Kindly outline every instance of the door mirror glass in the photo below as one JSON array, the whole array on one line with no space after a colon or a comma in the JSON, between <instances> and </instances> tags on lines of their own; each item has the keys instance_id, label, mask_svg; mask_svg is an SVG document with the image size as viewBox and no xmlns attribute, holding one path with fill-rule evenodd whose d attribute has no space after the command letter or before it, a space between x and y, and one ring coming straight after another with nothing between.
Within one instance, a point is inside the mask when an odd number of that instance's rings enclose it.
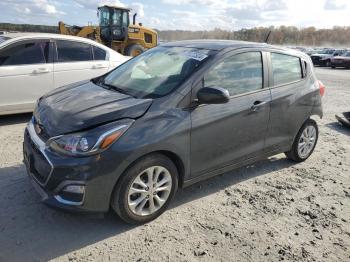
<instances>
[{"instance_id":1,"label":"door mirror glass","mask_svg":"<svg viewBox=\"0 0 350 262\"><path fill-rule=\"evenodd\" d=\"M198 102L201 104L221 104L226 103L230 100L230 96L228 90L218 87L204 87L199 90L197 94Z\"/></svg>"}]
</instances>

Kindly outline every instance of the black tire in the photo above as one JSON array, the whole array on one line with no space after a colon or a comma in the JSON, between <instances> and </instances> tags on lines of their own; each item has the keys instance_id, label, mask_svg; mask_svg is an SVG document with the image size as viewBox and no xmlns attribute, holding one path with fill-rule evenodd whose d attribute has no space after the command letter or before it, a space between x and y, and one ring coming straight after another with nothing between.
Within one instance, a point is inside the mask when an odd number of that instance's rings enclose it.
<instances>
[{"instance_id":1,"label":"black tire","mask_svg":"<svg viewBox=\"0 0 350 262\"><path fill-rule=\"evenodd\" d=\"M146 223L153 220L162 214L166 210L168 206L175 194L177 190L178 186L178 171L174 163L167 157L161 154L154 154L148 155L140 159L133 164L126 171L122 176L116 186L112 195L111 206L121 219L130 224L141 224ZM131 186L136 177L143 171L152 166L160 166L166 168L169 172L171 176L172 180L172 184L170 193L165 203L156 211L152 214L143 216L133 213L128 204L128 193Z\"/></svg>"},{"instance_id":2,"label":"black tire","mask_svg":"<svg viewBox=\"0 0 350 262\"><path fill-rule=\"evenodd\" d=\"M288 159L289 159L296 162L302 162L309 158L310 156L313 152L317 144L318 138L318 133L319 135L317 123L313 120L312 119L308 119L302 126L299 131L293 143L291 150L285 153ZM307 156L303 157L300 156L298 152L298 144L301 136L305 129L306 128L310 125L314 127L316 131L316 136L315 143L312 149Z\"/></svg>"},{"instance_id":3,"label":"black tire","mask_svg":"<svg viewBox=\"0 0 350 262\"><path fill-rule=\"evenodd\" d=\"M326 67L330 67L331 65L331 64L330 60L327 60L325 65Z\"/></svg>"},{"instance_id":4,"label":"black tire","mask_svg":"<svg viewBox=\"0 0 350 262\"><path fill-rule=\"evenodd\" d=\"M333 65L332 66L331 64L331 68L334 69L337 67Z\"/></svg>"},{"instance_id":5,"label":"black tire","mask_svg":"<svg viewBox=\"0 0 350 262\"><path fill-rule=\"evenodd\" d=\"M132 44L128 46L127 46L125 50L125 55L130 56L136 56L144 52L145 50L146 49L142 46L138 44Z\"/></svg>"}]
</instances>

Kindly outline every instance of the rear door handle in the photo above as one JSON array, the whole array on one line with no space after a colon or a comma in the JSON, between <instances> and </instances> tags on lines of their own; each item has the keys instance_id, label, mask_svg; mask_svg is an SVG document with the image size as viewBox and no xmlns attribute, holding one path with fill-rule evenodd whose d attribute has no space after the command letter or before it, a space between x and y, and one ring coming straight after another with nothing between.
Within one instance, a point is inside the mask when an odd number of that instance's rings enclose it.
<instances>
[{"instance_id":1,"label":"rear door handle","mask_svg":"<svg viewBox=\"0 0 350 262\"><path fill-rule=\"evenodd\" d=\"M40 68L33 70L33 72L31 73L36 74L43 74L48 73L51 71L49 69L45 68Z\"/></svg>"},{"instance_id":2,"label":"rear door handle","mask_svg":"<svg viewBox=\"0 0 350 262\"><path fill-rule=\"evenodd\" d=\"M267 104L269 102L263 101L255 101L253 105L251 107L251 111L255 112L256 111L261 107Z\"/></svg>"},{"instance_id":3,"label":"rear door handle","mask_svg":"<svg viewBox=\"0 0 350 262\"><path fill-rule=\"evenodd\" d=\"M106 68L108 67L102 64L96 64L92 66L92 69L101 69Z\"/></svg>"}]
</instances>

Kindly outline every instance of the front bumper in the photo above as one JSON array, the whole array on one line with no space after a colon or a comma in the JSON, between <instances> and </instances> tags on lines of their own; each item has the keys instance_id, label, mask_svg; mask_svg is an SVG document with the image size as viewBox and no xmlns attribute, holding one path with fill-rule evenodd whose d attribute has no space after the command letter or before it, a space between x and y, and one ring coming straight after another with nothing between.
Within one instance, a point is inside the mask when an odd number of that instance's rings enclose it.
<instances>
[{"instance_id":1,"label":"front bumper","mask_svg":"<svg viewBox=\"0 0 350 262\"><path fill-rule=\"evenodd\" d=\"M44 203L54 207L70 211L87 212L108 212L110 195L113 188L105 177L108 177L108 170L100 167L108 167L108 164L103 165L103 159L100 155L82 158L65 157L57 154L48 149L44 141L35 132L33 121L30 121L25 131L23 147L23 156L25 165L29 176L34 187L40 195ZM72 192L71 188L80 190Z\"/></svg>"},{"instance_id":2,"label":"front bumper","mask_svg":"<svg viewBox=\"0 0 350 262\"><path fill-rule=\"evenodd\" d=\"M350 67L350 61L338 60L332 60L331 63L332 66L337 67Z\"/></svg>"}]
</instances>

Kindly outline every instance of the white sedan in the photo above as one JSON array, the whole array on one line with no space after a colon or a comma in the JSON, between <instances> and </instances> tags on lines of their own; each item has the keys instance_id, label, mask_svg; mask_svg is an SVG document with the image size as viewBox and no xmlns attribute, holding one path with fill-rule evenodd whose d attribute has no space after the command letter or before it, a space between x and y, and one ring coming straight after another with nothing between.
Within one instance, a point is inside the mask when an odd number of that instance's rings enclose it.
<instances>
[{"instance_id":1,"label":"white sedan","mask_svg":"<svg viewBox=\"0 0 350 262\"><path fill-rule=\"evenodd\" d=\"M37 99L47 92L55 88L72 83L93 78L104 74L131 58L122 55L107 47L91 40L79 37L51 34L25 33L15 33L0 36L0 115L29 112L33 111Z\"/></svg>"}]
</instances>

